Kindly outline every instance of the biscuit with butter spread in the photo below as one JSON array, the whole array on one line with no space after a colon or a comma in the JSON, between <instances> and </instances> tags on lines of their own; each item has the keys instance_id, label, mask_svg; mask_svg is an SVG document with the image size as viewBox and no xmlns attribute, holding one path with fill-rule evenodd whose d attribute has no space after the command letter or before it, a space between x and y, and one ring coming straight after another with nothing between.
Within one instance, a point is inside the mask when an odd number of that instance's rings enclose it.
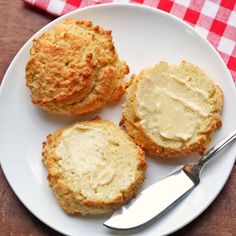
<instances>
[{"instance_id":1,"label":"biscuit with butter spread","mask_svg":"<svg viewBox=\"0 0 236 236\"><path fill-rule=\"evenodd\" d=\"M93 121L78 122L68 127L59 130L54 134L48 136L47 141L43 143L43 160L48 170L48 180L50 185L54 190L57 199L64 211L69 214L98 214L105 213L118 208L133 197L137 189L143 181L146 168L146 164L144 158L144 153L142 149L136 145L126 133L117 127L111 122L103 120L91 120Z\"/></svg>"},{"instance_id":2,"label":"biscuit with butter spread","mask_svg":"<svg viewBox=\"0 0 236 236\"><path fill-rule=\"evenodd\" d=\"M152 68L143 69L139 74L132 77L129 88L127 90L127 100L123 107L123 118L121 123L125 126L129 134L134 140L134 141L149 153L161 157L177 157L189 154L197 153L202 155L210 142L213 131L221 126L221 114L223 107L223 94L221 89L199 68L183 60L179 65L170 65L166 62L162 62Z\"/></svg>"},{"instance_id":3,"label":"biscuit with butter spread","mask_svg":"<svg viewBox=\"0 0 236 236\"><path fill-rule=\"evenodd\" d=\"M108 103L118 101L124 93L126 85L124 78L129 71L129 69L125 62L120 60L115 49L110 30L106 30L99 26L94 26L90 21L78 21L71 19L67 19L32 41L33 45L30 51L30 58L26 68L26 84L30 90L32 102L51 113L61 115L69 115L82 114L93 111L104 106Z\"/></svg>"}]
</instances>

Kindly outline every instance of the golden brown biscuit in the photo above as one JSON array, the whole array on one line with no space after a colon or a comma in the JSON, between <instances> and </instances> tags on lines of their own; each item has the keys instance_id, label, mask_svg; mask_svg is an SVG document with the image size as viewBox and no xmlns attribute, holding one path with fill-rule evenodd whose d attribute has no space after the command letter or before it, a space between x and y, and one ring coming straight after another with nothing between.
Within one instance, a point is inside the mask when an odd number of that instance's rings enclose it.
<instances>
[{"instance_id":1,"label":"golden brown biscuit","mask_svg":"<svg viewBox=\"0 0 236 236\"><path fill-rule=\"evenodd\" d=\"M154 67L142 70L140 74L133 76L130 82L130 86L127 90L127 100L123 107L123 117L121 122L126 128L129 134L134 140L139 145L149 153L161 157L177 157L194 153L203 154L210 142L213 131L221 126L221 114L223 107L223 94L221 89L199 68L183 60L180 65L169 65L164 61Z\"/></svg>"},{"instance_id":2,"label":"golden brown biscuit","mask_svg":"<svg viewBox=\"0 0 236 236\"><path fill-rule=\"evenodd\" d=\"M59 130L54 134L48 136L47 141L43 143L43 160L48 170L48 180L50 185L54 190L57 199L60 204L67 214L101 214L118 208L133 197L137 189L143 181L146 168L146 164L144 158L144 151L134 143L125 132L115 126L112 122L103 120L92 120L94 121L78 122L68 127Z\"/></svg>"},{"instance_id":3,"label":"golden brown biscuit","mask_svg":"<svg viewBox=\"0 0 236 236\"><path fill-rule=\"evenodd\" d=\"M33 103L54 114L67 114L65 115L83 114L105 106L109 102L115 102L119 100L124 93L125 87L124 76L129 73L129 69L125 62L119 60L112 39L111 31L108 31L99 26L94 26L91 22L85 21L76 21L72 19L67 19L54 27L48 32L33 40L33 45L30 52L31 56L26 68L26 83L30 90Z\"/></svg>"}]
</instances>

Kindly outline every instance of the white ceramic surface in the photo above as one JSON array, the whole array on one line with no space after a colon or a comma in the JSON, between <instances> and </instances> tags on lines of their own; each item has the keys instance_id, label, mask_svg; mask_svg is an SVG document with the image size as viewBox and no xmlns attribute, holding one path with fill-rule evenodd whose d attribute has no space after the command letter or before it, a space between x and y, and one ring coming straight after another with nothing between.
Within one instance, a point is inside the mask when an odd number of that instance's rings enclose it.
<instances>
[{"instance_id":1,"label":"white ceramic surface","mask_svg":"<svg viewBox=\"0 0 236 236\"><path fill-rule=\"evenodd\" d=\"M65 214L58 205L52 191L48 186L46 178L46 172L41 160L41 145L47 134L76 120L87 119L96 115L118 122L121 116L121 103L113 107L109 107L84 117L76 116L70 118L53 116L42 110L31 103L29 92L25 85L25 66L29 57L29 50L32 44L31 38L19 52L11 64L4 78L0 93L0 155L2 168L10 185L18 197L32 213L49 226L67 235L94 235L98 236L109 235L161 235L168 234L184 226L195 218L208 207L218 194L227 180L235 160L236 144L232 145L220 154L217 159L210 163L203 172L201 184L185 199L171 211L147 227L126 232L117 232L109 230L102 225L109 215L93 217L72 217ZM113 36L117 50L121 58L127 61L131 70L130 74L139 72L142 68L153 65L161 60L165 60L171 63L179 63L183 58L198 65L209 74L224 91L225 99L222 128L216 132L211 145L218 141L236 127L236 97L235 88L231 76L222 60L210 44L200 37L191 27L174 17L160 11L146 7L135 5L109 4L86 8L75 11L52 22L37 33L32 38L37 37L65 18L69 17L92 20L93 22L113 31ZM147 158L149 165L145 182L142 189L170 174L181 162L175 161Z\"/></svg>"}]
</instances>

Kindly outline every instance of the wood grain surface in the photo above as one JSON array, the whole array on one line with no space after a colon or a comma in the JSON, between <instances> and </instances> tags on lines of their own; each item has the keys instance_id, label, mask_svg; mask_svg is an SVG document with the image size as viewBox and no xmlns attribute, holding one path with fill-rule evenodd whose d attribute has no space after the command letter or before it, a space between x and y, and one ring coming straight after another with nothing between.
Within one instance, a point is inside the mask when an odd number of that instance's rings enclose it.
<instances>
[{"instance_id":1,"label":"wood grain surface","mask_svg":"<svg viewBox=\"0 0 236 236\"><path fill-rule=\"evenodd\" d=\"M15 55L25 42L37 31L53 19L53 17L49 16L44 13L30 9L25 7L22 1L16 0L8 1L4 0L0 0L0 82L3 77L6 70ZM182 236L199 236L231 236L236 235L236 167L235 165L227 183L217 198L205 212L191 223L173 235ZM25 208L12 191L7 182L0 167L0 236L22 236L33 235L37 236L54 235L61 235L48 227L42 223Z\"/></svg>"}]
</instances>

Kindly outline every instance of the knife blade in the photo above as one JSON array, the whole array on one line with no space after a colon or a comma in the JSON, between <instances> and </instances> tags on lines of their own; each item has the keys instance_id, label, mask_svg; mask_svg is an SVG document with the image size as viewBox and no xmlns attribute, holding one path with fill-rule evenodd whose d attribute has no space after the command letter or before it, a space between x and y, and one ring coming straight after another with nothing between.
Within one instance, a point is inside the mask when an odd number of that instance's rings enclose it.
<instances>
[{"instance_id":1,"label":"knife blade","mask_svg":"<svg viewBox=\"0 0 236 236\"><path fill-rule=\"evenodd\" d=\"M115 212L110 219L105 222L104 221L104 225L110 228L123 230L128 229L135 228L149 221L163 212L166 208L172 204L187 192L197 185L189 178L185 172L181 169L170 176L150 186L139 194L132 200L127 204L122 207Z\"/></svg>"},{"instance_id":2,"label":"knife blade","mask_svg":"<svg viewBox=\"0 0 236 236\"><path fill-rule=\"evenodd\" d=\"M187 194L199 184L200 180L200 173L203 167L214 155L220 151L230 143L236 139L236 130L235 130L220 142L213 147L196 163L186 165L181 169L172 174L166 178L150 186L144 190L128 203L116 211L114 213L111 218L104 222L103 225L109 228L119 230L123 230L132 229L140 226L148 222L154 218L159 216L176 204L178 201L180 199Z\"/></svg>"}]
</instances>

